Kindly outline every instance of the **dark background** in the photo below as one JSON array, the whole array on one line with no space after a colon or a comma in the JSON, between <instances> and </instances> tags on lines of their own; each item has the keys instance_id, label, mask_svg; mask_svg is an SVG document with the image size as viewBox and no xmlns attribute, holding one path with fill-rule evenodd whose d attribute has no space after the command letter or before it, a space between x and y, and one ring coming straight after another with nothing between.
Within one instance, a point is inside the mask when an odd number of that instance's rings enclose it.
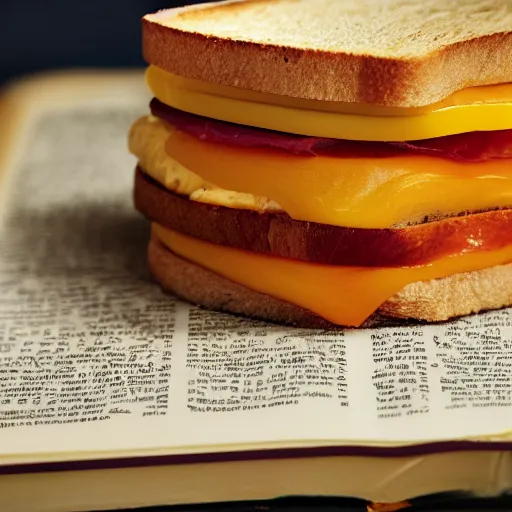
<instances>
[{"instance_id":1,"label":"dark background","mask_svg":"<svg viewBox=\"0 0 512 512\"><path fill-rule=\"evenodd\" d=\"M17 76L33 73L41 70L82 67L128 67L144 65L141 55L140 18L147 13L166 8L190 4L204 3L204 0L33 0L0 0L0 84Z\"/></svg>"}]
</instances>

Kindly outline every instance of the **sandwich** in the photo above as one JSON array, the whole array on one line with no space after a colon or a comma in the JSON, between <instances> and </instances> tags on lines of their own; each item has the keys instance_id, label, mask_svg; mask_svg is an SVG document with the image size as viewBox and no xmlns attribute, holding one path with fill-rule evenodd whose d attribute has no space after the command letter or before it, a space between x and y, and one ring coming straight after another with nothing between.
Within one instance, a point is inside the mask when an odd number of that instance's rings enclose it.
<instances>
[{"instance_id":1,"label":"sandwich","mask_svg":"<svg viewBox=\"0 0 512 512\"><path fill-rule=\"evenodd\" d=\"M273 322L315 328L362 327L388 321L437 322L512 305L512 0L233 0L165 10L146 15L142 21L143 54L147 63L146 80L152 96L147 115L135 120L129 131L129 149L136 158L134 206L151 224L147 264L162 289L198 306Z\"/></svg>"}]
</instances>

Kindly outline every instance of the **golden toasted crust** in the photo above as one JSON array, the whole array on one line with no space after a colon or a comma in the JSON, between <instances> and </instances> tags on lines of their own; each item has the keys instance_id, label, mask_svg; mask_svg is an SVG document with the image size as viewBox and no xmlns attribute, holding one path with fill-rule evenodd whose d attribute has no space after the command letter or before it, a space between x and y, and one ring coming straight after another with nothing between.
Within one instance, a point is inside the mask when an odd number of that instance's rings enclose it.
<instances>
[{"instance_id":1,"label":"golden toasted crust","mask_svg":"<svg viewBox=\"0 0 512 512\"><path fill-rule=\"evenodd\" d=\"M279 23L270 17L274 9L277 15L286 3L278 0L260 0L256 2L223 2L206 7L200 6L166 10L143 18L143 53L146 61L167 71L190 78L257 91L317 100L355 102L394 107L420 107L440 101L456 91L466 87L512 82L512 15L508 12L511 3L490 5L487 0L428 0L430 12L419 11L408 20L412 23L421 18L414 29L408 29L407 8L420 8L411 1L396 1L397 27L393 26L393 6L387 1L381 25L366 1L360 16L372 16L372 28L362 25L359 33L364 32L369 44L351 48L349 40L331 40L318 44L318 20L310 35L308 25L302 40L279 39L279 27L257 36L244 33L244 24L251 15L243 16L243 10L254 10L259 4L267 7L268 27ZM230 36L230 30L222 26L222 18L229 15L235 20L242 13L234 34ZM314 0L301 0L296 9L309 9ZM447 27L443 14L453 17L453 34ZM326 19L331 33L337 34L331 21ZM402 33L400 38L392 38L393 30ZM317 43L307 47L308 36ZM407 43L414 49L406 53ZM335 0L321 0L328 5ZM211 19L211 27L206 23Z\"/></svg>"},{"instance_id":2,"label":"golden toasted crust","mask_svg":"<svg viewBox=\"0 0 512 512\"><path fill-rule=\"evenodd\" d=\"M311 328L330 328L337 327L303 308L252 290L228 280L210 271L179 257L166 248L163 244L153 237L148 246L148 262L151 273L164 290L188 301L215 310L238 314L279 323ZM440 279L409 284L382 305L379 309L362 327L372 326L389 323L389 318L430 322L444 321L456 317L512 305L512 263L473 272L454 275Z\"/></svg>"}]
</instances>

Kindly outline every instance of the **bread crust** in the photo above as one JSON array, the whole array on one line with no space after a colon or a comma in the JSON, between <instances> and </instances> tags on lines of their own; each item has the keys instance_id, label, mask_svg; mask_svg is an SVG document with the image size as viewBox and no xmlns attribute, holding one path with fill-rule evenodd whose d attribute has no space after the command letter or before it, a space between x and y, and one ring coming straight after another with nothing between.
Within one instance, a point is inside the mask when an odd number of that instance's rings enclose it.
<instances>
[{"instance_id":1,"label":"bread crust","mask_svg":"<svg viewBox=\"0 0 512 512\"><path fill-rule=\"evenodd\" d=\"M363 103L389 107L421 107L441 101L456 91L469 87L512 82L512 32L502 32L476 37L469 37L449 45L443 45L422 55L405 58L377 57L370 54L354 54L337 51L312 50L274 44L207 35L162 24L162 18L172 19L186 15L187 19L208 14L220 16L216 9L242 9L244 3L233 1L205 7L197 6L168 10L144 17L142 21L143 55L146 61L167 71L184 77L261 92L315 100ZM276 0L256 0L262 3L272 3ZM434 31L432 38L438 37Z\"/></svg>"},{"instance_id":2,"label":"bread crust","mask_svg":"<svg viewBox=\"0 0 512 512\"><path fill-rule=\"evenodd\" d=\"M252 290L231 281L174 254L157 239L153 236L148 245L148 266L153 276L163 290L196 305L200 305L213 310L227 312L278 323L301 327L327 329L340 328L303 308ZM498 309L512 305L512 263L472 272L457 274L439 279L409 284L383 304L361 327L400 323L400 321L438 322L483 311Z\"/></svg>"}]
</instances>

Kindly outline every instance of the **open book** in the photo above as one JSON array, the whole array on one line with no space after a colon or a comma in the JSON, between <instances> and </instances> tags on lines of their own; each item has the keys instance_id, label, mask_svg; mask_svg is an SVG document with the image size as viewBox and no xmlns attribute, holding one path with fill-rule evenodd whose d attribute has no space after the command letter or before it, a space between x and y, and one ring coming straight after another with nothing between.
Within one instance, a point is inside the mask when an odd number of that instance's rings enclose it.
<instances>
[{"instance_id":1,"label":"open book","mask_svg":"<svg viewBox=\"0 0 512 512\"><path fill-rule=\"evenodd\" d=\"M147 111L148 96L141 73L51 75L18 84L1 96L0 364L0 509L4 512L66 512L155 505L264 499L289 495L351 496L374 502L396 502L434 493L461 491L488 496L497 495L512 486L512 310L493 312L438 325L385 327L375 330L328 332L291 329L202 310L163 294L149 277L144 257L150 227L132 207L132 189L135 161L125 146L130 122Z\"/></svg>"}]
</instances>

